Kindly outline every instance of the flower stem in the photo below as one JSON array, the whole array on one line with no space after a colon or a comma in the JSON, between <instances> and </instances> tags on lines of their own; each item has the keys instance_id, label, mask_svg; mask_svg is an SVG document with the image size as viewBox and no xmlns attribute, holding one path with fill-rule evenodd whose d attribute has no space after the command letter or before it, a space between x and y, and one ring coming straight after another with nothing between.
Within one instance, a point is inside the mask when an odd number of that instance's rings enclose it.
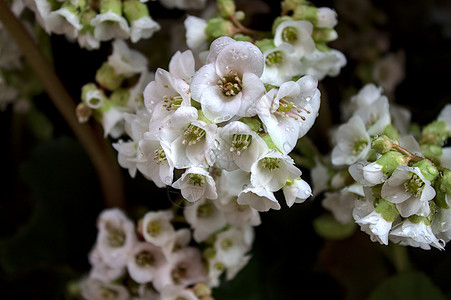
<instances>
[{"instance_id":1,"label":"flower stem","mask_svg":"<svg viewBox=\"0 0 451 300\"><path fill-rule=\"evenodd\" d=\"M409 161L419 161L423 160L423 158L419 156L413 154L407 150L398 145L394 144L392 147L403 154L407 155Z\"/></svg>"},{"instance_id":2,"label":"flower stem","mask_svg":"<svg viewBox=\"0 0 451 300\"><path fill-rule=\"evenodd\" d=\"M405 271L411 268L411 267L408 255L407 247L399 245L400 244L392 244L392 261L394 265L394 266L398 273L401 272Z\"/></svg>"},{"instance_id":3,"label":"flower stem","mask_svg":"<svg viewBox=\"0 0 451 300\"><path fill-rule=\"evenodd\" d=\"M75 113L76 104L57 76L54 70L45 58L39 48L24 27L20 20L13 14L5 0L0 0L0 21L15 41L33 70L41 81L49 96L55 106L64 118L71 129L87 153L96 169L101 185L106 207L125 207L123 186L121 174L118 166L114 158L113 152L110 146L97 129L87 124L80 124L77 119Z\"/></svg>"}]
</instances>

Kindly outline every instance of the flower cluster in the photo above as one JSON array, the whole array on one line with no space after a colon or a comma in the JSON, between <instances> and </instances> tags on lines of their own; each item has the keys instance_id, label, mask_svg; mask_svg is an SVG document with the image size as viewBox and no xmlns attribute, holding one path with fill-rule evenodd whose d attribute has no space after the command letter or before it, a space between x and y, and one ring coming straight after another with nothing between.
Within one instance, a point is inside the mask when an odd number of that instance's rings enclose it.
<instances>
[{"instance_id":1,"label":"flower cluster","mask_svg":"<svg viewBox=\"0 0 451 300\"><path fill-rule=\"evenodd\" d=\"M175 220L172 210L148 211L136 224L119 209L106 209L99 215L97 225L98 231L96 243L88 256L92 267L89 273L80 283L81 294L86 299L174 299L211 300L211 287L218 287L220 274L227 272L226 279L232 279L251 257L247 254L253 241L254 235L251 225L224 227L224 219L216 218L218 214L211 211L215 209L205 203L200 206L184 208L187 220L222 229L209 236L208 240L202 243L203 252L193 244L191 230L186 227L174 226ZM194 232L194 240L199 241L199 236L204 237L205 233Z\"/></svg>"},{"instance_id":2,"label":"flower cluster","mask_svg":"<svg viewBox=\"0 0 451 300\"><path fill-rule=\"evenodd\" d=\"M267 84L272 84L278 86L287 81L307 75L315 76L319 81L326 76L335 76L339 74L340 70L346 63L346 58L339 50L329 48L327 43L334 40L338 37L337 33L334 29L337 23L337 15L334 10L326 7L318 8L306 1L281 1L282 14L273 21L272 32L260 32L246 28L240 22L244 17L244 13L236 10L234 2L229 0L218 1L219 16L206 20L190 15L185 21L187 44L193 50L201 48L205 42L223 36L228 36L238 40L251 41L263 51L265 65L261 79Z\"/></svg>"},{"instance_id":3,"label":"flower cluster","mask_svg":"<svg viewBox=\"0 0 451 300\"><path fill-rule=\"evenodd\" d=\"M145 3L147 1L133 0L104 0L100 1L88 0L67 0L63 1L43 0L31 0L24 3L34 12L37 20L47 33L60 34L64 35L71 41L77 41L80 47L90 50L99 48L101 42L116 39L129 39L133 42L149 38L160 29L160 25L153 20Z\"/></svg>"},{"instance_id":4,"label":"flower cluster","mask_svg":"<svg viewBox=\"0 0 451 300\"><path fill-rule=\"evenodd\" d=\"M330 159L333 166L332 176L329 183L319 180L314 183L322 190L327 190L322 205L331 211L338 221L345 223L355 220L362 230L369 234L372 240L387 245L389 240L395 243L428 249L432 246L442 250L451 237L449 201L451 194L450 148L444 146L451 133L451 105L447 105L441 112L436 120L425 126L421 132L413 132L409 131L410 115L405 109L389 104L387 97L381 94L382 90L374 85L368 84L356 95L351 98L347 108L352 111L351 117L336 129L334 145ZM319 174L324 173L325 164L318 164L313 173L315 178L321 179Z\"/></svg>"}]
</instances>

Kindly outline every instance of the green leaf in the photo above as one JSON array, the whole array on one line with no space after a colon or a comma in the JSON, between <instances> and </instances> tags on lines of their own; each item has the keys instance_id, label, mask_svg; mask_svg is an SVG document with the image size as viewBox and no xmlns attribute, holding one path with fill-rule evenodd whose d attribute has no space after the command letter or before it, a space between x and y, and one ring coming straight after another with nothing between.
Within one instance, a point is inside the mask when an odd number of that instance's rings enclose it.
<instances>
[{"instance_id":1,"label":"green leaf","mask_svg":"<svg viewBox=\"0 0 451 300\"><path fill-rule=\"evenodd\" d=\"M418 300L427 300L431 299L438 300L445 300L446 298L443 294L427 275L421 272L416 271L414 272L408 272L400 273L389 278L380 284L370 295L369 300L377 300L381 299L388 300L409 300L413 299Z\"/></svg>"}]
</instances>

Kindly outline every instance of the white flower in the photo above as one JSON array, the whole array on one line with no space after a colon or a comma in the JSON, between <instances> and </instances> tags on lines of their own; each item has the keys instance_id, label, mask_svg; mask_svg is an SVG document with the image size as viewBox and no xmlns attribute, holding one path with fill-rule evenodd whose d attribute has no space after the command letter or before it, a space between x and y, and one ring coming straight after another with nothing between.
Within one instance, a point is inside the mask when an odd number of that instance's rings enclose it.
<instances>
[{"instance_id":1,"label":"white flower","mask_svg":"<svg viewBox=\"0 0 451 300\"><path fill-rule=\"evenodd\" d=\"M276 150L271 150L256 161L251 168L251 178L250 178L252 185L256 187L263 186L270 192L275 192L282 188L288 180L292 180L301 176L301 171L295 166L292 158L285 154L283 154Z\"/></svg>"},{"instance_id":2,"label":"white flower","mask_svg":"<svg viewBox=\"0 0 451 300\"><path fill-rule=\"evenodd\" d=\"M181 249L185 247L187 247L191 240L191 233L190 229L186 228L181 228L176 231L174 237L164 245L161 248L165 256L168 260L170 260L174 253Z\"/></svg>"},{"instance_id":3,"label":"white flower","mask_svg":"<svg viewBox=\"0 0 451 300\"><path fill-rule=\"evenodd\" d=\"M142 221L142 233L145 240L159 247L163 246L173 239L175 234L175 230L171 222L174 214L170 211L150 211L145 214Z\"/></svg>"},{"instance_id":4,"label":"white flower","mask_svg":"<svg viewBox=\"0 0 451 300\"><path fill-rule=\"evenodd\" d=\"M442 167L446 168L451 169L451 147L443 147L442 150L442 154L440 157L440 163Z\"/></svg>"},{"instance_id":5,"label":"white flower","mask_svg":"<svg viewBox=\"0 0 451 300\"><path fill-rule=\"evenodd\" d=\"M291 20L282 22L277 26L274 37L274 43L276 47L280 46L284 42L288 43L294 46L295 51L295 55L299 58L314 51L316 47L312 37L313 26L310 22L302 20L298 21L292 21Z\"/></svg>"},{"instance_id":6,"label":"white flower","mask_svg":"<svg viewBox=\"0 0 451 300\"><path fill-rule=\"evenodd\" d=\"M142 174L147 178L151 180L159 187L164 187L167 185L171 185L173 180L173 173L174 167L171 150L168 143L164 141L156 139L150 135L146 134L144 139L140 140L138 146L139 150L145 159L145 164L138 164L137 167Z\"/></svg>"},{"instance_id":7,"label":"white flower","mask_svg":"<svg viewBox=\"0 0 451 300\"><path fill-rule=\"evenodd\" d=\"M156 22L149 16L146 16L131 22L130 33L130 38L133 43L137 42L141 39L147 39L151 37L156 31L160 30L160 25Z\"/></svg>"},{"instance_id":8,"label":"white flower","mask_svg":"<svg viewBox=\"0 0 451 300\"><path fill-rule=\"evenodd\" d=\"M94 247L88 254L89 261L91 265L91 269L89 272L89 278L93 278L108 282L113 281L119 278L124 275L126 270L126 266L112 267L105 263L102 256L97 247Z\"/></svg>"},{"instance_id":9,"label":"white flower","mask_svg":"<svg viewBox=\"0 0 451 300\"><path fill-rule=\"evenodd\" d=\"M330 211L336 220L343 224L349 223L352 219L352 213L356 199L358 199L360 195L353 192L352 188L345 187L339 191L335 192L326 192L323 200L321 204L325 208Z\"/></svg>"},{"instance_id":10,"label":"white flower","mask_svg":"<svg viewBox=\"0 0 451 300\"><path fill-rule=\"evenodd\" d=\"M187 45L190 49L194 49L201 48L201 46L205 45L208 37L205 31L207 24L206 20L196 17L197 16L188 15L184 22L184 25L186 29L186 41Z\"/></svg>"},{"instance_id":11,"label":"white flower","mask_svg":"<svg viewBox=\"0 0 451 300\"><path fill-rule=\"evenodd\" d=\"M317 11L317 22L316 27L321 28L332 28L336 26L338 21L337 20L337 14L334 10L327 7L319 7Z\"/></svg>"},{"instance_id":12,"label":"white flower","mask_svg":"<svg viewBox=\"0 0 451 300\"><path fill-rule=\"evenodd\" d=\"M329 51L323 52L316 49L313 52L308 54L301 58L302 66L300 73L303 74L315 76L318 80L322 80L326 76L337 76L340 72L341 68L345 66L347 61L343 53L337 50L333 49Z\"/></svg>"},{"instance_id":13,"label":"white flower","mask_svg":"<svg viewBox=\"0 0 451 300\"><path fill-rule=\"evenodd\" d=\"M332 163L335 165L350 165L365 158L371 148L370 141L370 137L360 116L354 115L347 123L340 125L335 135L337 142L332 151Z\"/></svg>"},{"instance_id":14,"label":"white flower","mask_svg":"<svg viewBox=\"0 0 451 300\"><path fill-rule=\"evenodd\" d=\"M82 26L80 22L79 17L74 11L72 11L67 7L63 7L59 9L49 13L46 19L47 26L50 31L57 34L64 34L68 39L73 40L77 37L79 30L81 30ZM75 6L73 6L73 10L76 10Z\"/></svg>"},{"instance_id":15,"label":"white flower","mask_svg":"<svg viewBox=\"0 0 451 300\"><path fill-rule=\"evenodd\" d=\"M302 64L299 58L295 53L294 47L288 43L284 42L276 48L266 50L263 54L265 61L265 67L261 78L264 83L272 84L279 86L283 83L290 80L294 76L300 74Z\"/></svg>"},{"instance_id":16,"label":"white flower","mask_svg":"<svg viewBox=\"0 0 451 300\"><path fill-rule=\"evenodd\" d=\"M216 239L213 246L216 251L215 258L216 260L221 262L226 268L233 267L240 264L242 259L245 255L250 249L254 239L254 234L252 226L244 226L242 227L232 227L225 231L221 232L216 235Z\"/></svg>"},{"instance_id":17,"label":"white flower","mask_svg":"<svg viewBox=\"0 0 451 300\"><path fill-rule=\"evenodd\" d=\"M381 97L372 103L366 106L359 108L353 115L359 115L365 125L365 127L370 135L376 135L383 134L384 130L387 125L391 124L391 120L388 101L387 97Z\"/></svg>"},{"instance_id":18,"label":"white flower","mask_svg":"<svg viewBox=\"0 0 451 300\"><path fill-rule=\"evenodd\" d=\"M160 268L153 281L153 284L157 291L161 292L169 286L174 286L187 287L199 282L205 282L206 278L206 272L199 249L194 247L186 247L176 251L167 264L162 268Z\"/></svg>"},{"instance_id":19,"label":"white flower","mask_svg":"<svg viewBox=\"0 0 451 300\"><path fill-rule=\"evenodd\" d=\"M174 8L182 10L196 9L197 10L204 8L205 4L206 4L206 0L160 0L161 4L165 7L170 9L174 9Z\"/></svg>"},{"instance_id":20,"label":"white flower","mask_svg":"<svg viewBox=\"0 0 451 300\"><path fill-rule=\"evenodd\" d=\"M256 46L248 42L237 41L223 47L217 55L214 63L210 63L202 67L197 71L192 80L190 86L192 98L201 103L202 110L206 117L215 123L218 123L230 120L235 116L253 116L255 113L255 107L256 103L261 97L265 91L263 83L260 79L264 66L263 54Z\"/></svg>"},{"instance_id":21,"label":"white flower","mask_svg":"<svg viewBox=\"0 0 451 300\"><path fill-rule=\"evenodd\" d=\"M372 241L377 241L382 244L388 245L388 236L392 226L392 222L390 222L384 219L381 214L375 211L372 201L362 200L355 200L355 207L352 212L353 218L355 219L356 223L360 225L361 230L369 234Z\"/></svg>"},{"instance_id":22,"label":"white flower","mask_svg":"<svg viewBox=\"0 0 451 300\"><path fill-rule=\"evenodd\" d=\"M94 36L97 40L102 41L107 41L113 39L129 39L130 29L126 19L120 15L110 10L106 12L99 14L91 20L91 25L95 27L94 30Z\"/></svg>"},{"instance_id":23,"label":"white flower","mask_svg":"<svg viewBox=\"0 0 451 300\"><path fill-rule=\"evenodd\" d=\"M435 190L431 185L430 181L425 178L418 167L411 167L403 165L398 167L382 186L381 194L382 198L395 204L401 216L406 218L415 214L426 217L430 214L430 209L428 201L434 198L436 194Z\"/></svg>"},{"instance_id":24,"label":"white flower","mask_svg":"<svg viewBox=\"0 0 451 300\"><path fill-rule=\"evenodd\" d=\"M84 278L80 284L81 294L84 299L91 300L104 300L108 299L115 300L128 300L130 296L126 288L122 285L109 283L102 280L90 278Z\"/></svg>"},{"instance_id":25,"label":"white flower","mask_svg":"<svg viewBox=\"0 0 451 300\"><path fill-rule=\"evenodd\" d=\"M317 80L311 76L304 76L295 82L291 81L283 83L279 89L272 89L262 97L258 105L257 112L272 140L279 150L287 154L295 147L297 140L306 134L313 125L318 114L320 103L320 93L317 87Z\"/></svg>"},{"instance_id":26,"label":"white flower","mask_svg":"<svg viewBox=\"0 0 451 300\"><path fill-rule=\"evenodd\" d=\"M171 285L166 285L161 292L160 296L161 296L160 300L175 300L179 299L190 300L198 300L199 298L195 295L193 291L189 289L185 289L183 286Z\"/></svg>"},{"instance_id":27,"label":"white flower","mask_svg":"<svg viewBox=\"0 0 451 300\"><path fill-rule=\"evenodd\" d=\"M258 211L267 211L271 209L279 210L281 207L279 203L272 192L268 190L265 186L259 186L255 187L250 185L243 189L238 196L237 203L241 205L248 205Z\"/></svg>"},{"instance_id":28,"label":"white flower","mask_svg":"<svg viewBox=\"0 0 451 300\"><path fill-rule=\"evenodd\" d=\"M432 224L431 224L433 232L437 238L438 238L445 241L445 242L449 242L451 239L451 209L439 208L434 216L434 218ZM450 203L450 197L446 195L445 197L447 203Z\"/></svg>"},{"instance_id":29,"label":"white flower","mask_svg":"<svg viewBox=\"0 0 451 300\"><path fill-rule=\"evenodd\" d=\"M169 73L176 78L183 79L186 83L190 83L192 78L195 73L195 62L193 54L191 50L187 50L183 52L178 51L173 55L169 63Z\"/></svg>"},{"instance_id":30,"label":"white flower","mask_svg":"<svg viewBox=\"0 0 451 300\"><path fill-rule=\"evenodd\" d=\"M394 227L390 232L389 236L390 240L396 243L406 246L419 247L426 250L430 250L432 246L443 251L445 243L443 240L438 240L436 236L433 234L431 226L425 224L422 220L418 223L414 223L409 220L410 219L406 219Z\"/></svg>"},{"instance_id":31,"label":"white flower","mask_svg":"<svg viewBox=\"0 0 451 300\"><path fill-rule=\"evenodd\" d=\"M115 39L112 43L113 48L113 52L108 58L108 64L111 65L116 73L129 77L147 70L147 66L148 62L146 57L143 54L136 50L129 48L125 41L120 39Z\"/></svg>"},{"instance_id":32,"label":"white flower","mask_svg":"<svg viewBox=\"0 0 451 300\"><path fill-rule=\"evenodd\" d=\"M127 263L127 269L130 276L135 282L143 284L152 281L158 269L162 267L167 262L160 248L155 246L150 243L144 242L138 242L134 247L130 255L129 259Z\"/></svg>"},{"instance_id":33,"label":"white flower","mask_svg":"<svg viewBox=\"0 0 451 300\"><path fill-rule=\"evenodd\" d=\"M115 208L104 210L99 216L97 222L98 233L97 237L96 246L98 252L101 256L104 263L111 267L116 268L125 266L129 253L136 243L137 237L136 237L134 224L129 220L121 210Z\"/></svg>"},{"instance_id":34,"label":"white flower","mask_svg":"<svg viewBox=\"0 0 451 300\"><path fill-rule=\"evenodd\" d=\"M399 51L396 53L389 53L380 59L375 63L372 75L375 81L383 87L386 92L390 94L393 93L398 84L401 83L405 76L405 55L403 51Z\"/></svg>"},{"instance_id":35,"label":"white flower","mask_svg":"<svg viewBox=\"0 0 451 300\"><path fill-rule=\"evenodd\" d=\"M447 104L441 111L438 116L437 119L437 121L442 121L446 123L447 130L450 131L451 131L451 104Z\"/></svg>"},{"instance_id":36,"label":"white flower","mask_svg":"<svg viewBox=\"0 0 451 300\"><path fill-rule=\"evenodd\" d=\"M221 154L220 155L224 161L220 164L221 168L230 171L239 168L245 171L250 171L252 165L257 159L259 157L268 151L268 147L261 137L247 125L239 121L233 121L222 127L218 128L217 137L219 144Z\"/></svg>"},{"instance_id":37,"label":"white flower","mask_svg":"<svg viewBox=\"0 0 451 300\"><path fill-rule=\"evenodd\" d=\"M371 163L363 162L359 162L355 163L348 168L349 172L353 179L358 182L365 186L374 186L383 183L387 179L387 175L384 174L383 170L383 166L375 161Z\"/></svg>"},{"instance_id":38,"label":"white flower","mask_svg":"<svg viewBox=\"0 0 451 300\"><path fill-rule=\"evenodd\" d=\"M372 83L369 83L360 89L358 93L350 98L350 107L346 108L352 114L359 108L366 106L368 106L374 102L382 98L386 98L386 96L382 95L382 91L383 91L382 87L379 87Z\"/></svg>"},{"instance_id":39,"label":"white flower","mask_svg":"<svg viewBox=\"0 0 451 300\"><path fill-rule=\"evenodd\" d=\"M206 199L202 199L189 206L185 207L184 211L184 215L188 222L194 230L193 237L196 242L201 242L208 238L212 234L226 225L226 222L223 214L215 205L212 200Z\"/></svg>"},{"instance_id":40,"label":"white flower","mask_svg":"<svg viewBox=\"0 0 451 300\"><path fill-rule=\"evenodd\" d=\"M295 203L303 203L306 199L312 195L312 191L310 186L307 182L300 178L296 178L296 179L292 181L288 181L286 185L283 188L283 193L288 207L290 207Z\"/></svg>"},{"instance_id":41,"label":"white flower","mask_svg":"<svg viewBox=\"0 0 451 300\"><path fill-rule=\"evenodd\" d=\"M195 202L202 198L216 199L217 197L215 182L209 174L207 170L197 167L191 167L185 171L179 179L172 184L172 187L180 189L183 197L190 202Z\"/></svg>"}]
</instances>

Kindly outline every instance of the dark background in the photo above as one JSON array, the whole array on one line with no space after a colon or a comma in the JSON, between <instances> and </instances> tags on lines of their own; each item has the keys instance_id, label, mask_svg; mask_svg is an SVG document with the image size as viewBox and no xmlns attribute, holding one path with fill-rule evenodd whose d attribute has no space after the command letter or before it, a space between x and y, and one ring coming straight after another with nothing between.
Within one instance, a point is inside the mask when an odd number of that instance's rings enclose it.
<instances>
[{"instance_id":1,"label":"dark background","mask_svg":"<svg viewBox=\"0 0 451 300\"><path fill-rule=\"evenodd\" d=\"M96 239L95 219L104 206L96 173L86 154L44 92L35 97L34 102L38 110L42 111L53 125L51 138L36 138L25 117L14 114L11 108L1 114L0 119L2 170L0 205L0 289L3 299L68 299L67 284L79 278L90 269L86 256ZM391 259L397 250L393 246L384 247L370 241L369 237L357 228L354 234L342 240L328 240L318 236L313 227L313 220L324 213L320 203L322 194L315 199L289 208L283 204L281 210L262 213L262 224L257 227L252 259L249 264L233 281L226 283L214 293L218 299L300 299L306 297L313 299L366 299L371 295L377 299L383 295L384 299L422 299L438 297L451 298L451 287L448 280L451 271L451 256L448 251L406 248L410 263L409 272L398 273ZM451 53L451 5L449 1L402 0L394 1L369 1L373 7L364 18L367 27L358 25L359 14L346 18L339 13L339 23L348 24L354 30L350 38L360 39L370 27L388 36L389 45L385 52L405 51L405 79L398 85L391 100L410 109L414 121L424 124L433 120L446 103L450 103ZM51 43L55 69L74 99L79 99L80 86L93 81L95 72L111 51L109 43L104 43L99 51L83 51L63 37L52 35ZM327 120L319 117L318 124L336 124L340 122L340 106L350 89L356 91L366 83L356 71L363 62L347 54L355 50L338 41L348 32L339 25L337 29L340 38L330 46L343 52L348 57L348 64L337 77L323 79L321 88L326 99ZM168 190L158 189L139 175L132 180L126 170L122 170L128 207L132 215L143 209L169 208ZM170 34L163 29L149 41L165 40L148 53L151 71L158 67L167 68L170 57L168 38ZM267 1L269 8L250 19L249 27L267 30L270 26L267 21L280 13L279 3ZM150 2L150 12L154 19L165 24L183 20L184 11L168 11L155 2ZM330 146L321 126L315 124L310 135L322 151L327 152ZM312 1L317 6L336 7L336 1ZM353 47L373 47L373 40ZM146 48L149 43L138 43L137 47ZM303 170L307 179L309 170ZM384 55L382 51L373 57Z\"/></svg>"}]
</instances>

